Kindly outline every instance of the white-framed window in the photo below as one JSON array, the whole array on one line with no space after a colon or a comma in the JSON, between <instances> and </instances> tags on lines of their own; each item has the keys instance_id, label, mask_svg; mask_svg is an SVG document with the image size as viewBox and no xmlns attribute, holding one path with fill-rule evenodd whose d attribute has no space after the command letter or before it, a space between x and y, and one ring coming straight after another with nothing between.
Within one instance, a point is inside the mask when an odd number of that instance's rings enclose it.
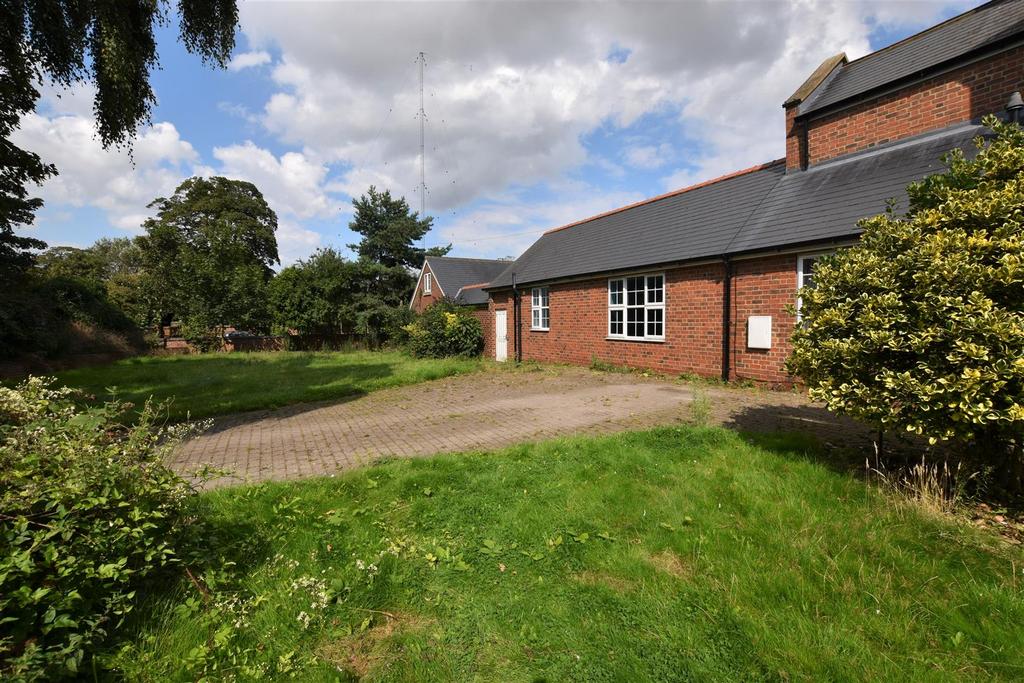
<instances>
[{"instance_id":1,"label":"white-framed window","mask_svg":"<svg viewBox=\"0 0 1024 683\"><path fill-rule=\"evenodd\" d=\"M428 272L424 274L423 294L430 295L432 292L432 274Z\"/></svg>"},{"instance_id":2,"label":"white-framed window","mask_svg":"<svg viewBox=\"0 0 1024 683\"><path fill-rule=\"evenodd\" d=\"M549 329L550 323L549 291L547 287L538 287L532 288L531 307L531 329L545 331Z\"/></svg>"},{"instance_id":3,"label":"white-framed window","mask_svg":"<svg viewBox=\"0 0 1024 683\"><path fill-rule=\"evenodd\" d=\"M665 291L664 274L647 274L608 279L608 336L613 338L662 341L665 337Z\"/></svg>"},{"instance_id":4,"label":"white-framed window","mask_svg":"<svg viewBox=\"0 0 1024 683\"><path fill-rule=\"evenodd\" d=\"M810 254L799 255L797 261L797 286L798 290L805 287L814 288L814 268L818 261L834 252L829 251ZM801 301L799 295L796 302L797 320L799 321L800 317Z\"/></svg>"}]
</instances>

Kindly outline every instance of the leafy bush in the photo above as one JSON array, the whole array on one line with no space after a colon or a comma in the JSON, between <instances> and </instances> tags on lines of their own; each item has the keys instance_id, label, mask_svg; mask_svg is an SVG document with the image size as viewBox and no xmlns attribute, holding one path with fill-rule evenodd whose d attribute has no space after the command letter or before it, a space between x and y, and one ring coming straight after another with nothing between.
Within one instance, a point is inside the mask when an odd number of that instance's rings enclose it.
<instances>
[{"instance_id":1,"label":"leafy bush","mask_svg":"<svg viewBox=\"0 0 1024 683\"><path fill-rule=\"evenodd\" d=\"M979 154L971 161L959 149L946 156L948 171L907 187L911 205L905 217L891 212L861 221L863 233L860 243L819 262L814 272L814 287L801 290L803 323L793 335L794 350L787 367L807 382L812 397L826 403L830 409L887 427L909 431L936 440L952 439L980 444L974 452L1005 468L1008 484L1019 487L1024 470L1021 449L1024 438L1024 143L1024 132L1015 124L1003 124L990 116L985 122L997 135L987 144L979 140Z\"/></svg>"},{"instance_id":2,"label":"leafy bush","mask_svg":"<svg viewBox=\"0 0 1024 683\"><path fill-rule=\"evenodd\" d=\"M49 380L31 378L15 388L0 388L0 677L24 680L53 679L75 675L88 655L131 610L136 592L147 577L176 560L175 545L190 526L185 511L193 488L161 463L163 450L181 436L181 429L155 430L153 407L146 405L136 426L122 427L117 421L128 405L114 402L87 408L77 408L73 390L52 388Z\"/></svg>"},{"instance_id":3,"label":"leafy bush","mask_svg":"<svg viewBox=\"0 0 1024 683\"><path fill-rule=\"evenodd\" d=\"M408 335L408 347L413 355L419 357L444 357L455 356L470 357L479 355L483 347L483 333L479 321L466 309L458 307L445 299L433 304L424 311L415 322L405 326L405 330Z\"/></svg>"}]
</instances>

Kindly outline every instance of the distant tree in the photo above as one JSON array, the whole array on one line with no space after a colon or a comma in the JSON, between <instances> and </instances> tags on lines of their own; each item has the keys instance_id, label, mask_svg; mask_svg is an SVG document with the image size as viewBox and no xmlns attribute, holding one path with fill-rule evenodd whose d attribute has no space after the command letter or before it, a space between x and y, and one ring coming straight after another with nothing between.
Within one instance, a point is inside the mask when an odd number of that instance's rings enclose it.
<instances>
[{"instance_id":1,"label":"distant tree","mask_svg":"<svg viewBox=\"0 0 1024 683\"><path fill-rule=\"evenodd\" d=\"M403 314L407 309L415 279L404 267L389 267L361 258L353 264L353 276L351 293L356 332L360 334L372 345L377 346L388 341L395 328L396 321L407 322Z\"/></svg>"},{"instance_id":2,"label":"distant tree","mask_svg":"<svg viewBox=\"0 0 1024 683\"><path fill-rule=\"evenodd\" d=\"M382 192L371 186L365 195L353 201L355 215L349 226L352 231L362 235L362 241L348 246L360 256L353 266L352 299L356 329L373 345L385 342L397 319L404 319L402 309L406 306L415 284L414 272L419 269L426 255L445 255L451 249L451 245L423 249L415 246L431 229L433 218L421 217L410 209L404 198L394 199L386 189Z\"/></svg>"},{"instance_id":3,"label":"distant tree","mask_svg":"<svg viewBox=\"0 0 1024 683\"><path fill-rule=\"evenodd\" d=\"M267 285L273 273L271 266L279 262L276 238L277 218L258 189L251 183L219 177L197 178L185 180L170 198L159 198L150 205L158 214L144 223L146 235L139 238L148 289L154 302L164 313L174 312L196 333L229 324L260 331L269 329L270 319L267 298Z\"/></svg>"},{"instance_id":4,"label":"distant tree","mask_svg":"<svg viewBox=\"0 0 1024 683\"><path fill-rule=\"evenodd\" d=\"M15 226L30 224L42 201L29 196L28 184L40 184L58 170L30 151L20 149L8 140L23 116L33 110L39 97L38 83L49 81L63 87L85 81L95 86L94 108L99 136L104 146L129 143L139 125L147 121L155 98L149 82L150 71L157 63L155 25L167 21L167 0L151 0L143 2L77 2L57 0L4 0L0 5L0 279L5 280L31 265L31 250L46 246L41 241L15 235ZM186 49L212 65L225 66L234 46L237 15L236 0L178 0L179 36Z\"/></svg>"},{"instance_id":5,"label":"distant tree","mask_svg":"<svg viewBox=\"0 0 1024 683\"><path fill-rule=\"evenodd\" d=\"M412 212L404 198L394 199L388 190L380 192L372 185L366 194L352 202L355 208L355 215L349 226L351 230L363 236L358 244L348 245L362 258L389 267L402 267L412 270L418 269L422 264L425 255L442 256L450 251L451 245L423 250L415 245L431 230L433 218L429 217L420 217L417 212Z\"/></svg>"},{"instance_id":6,"label":"distant tree","mask_svg":"<svg viewBox=\"0 0 1024 683\"><path fill-rule=\"evenodd\" d=\"M66 246L59 246L50 248L38 255L37 265L50 277L65 277L102 283L106 276L106 270L102 261L95 252L88 248L81 248Z\"/></svg>"},{"instance_id":7,"label":"distant tree","mask_svg":"<svg viewBox=\"0 0 1024 683\"><path fill-rule=\"evenodd\" d=\"M44 278L72 280L95 291L102 290L112 307L119 310L140 328L153 323L156 312L155 302L151 297L142 258L142 253L136 239L126 238L102 238L87 248L65 247L53 247L39 254L36 259L39 272Z\"/></svg>"},{"instance_id":8,"label":"distant tree","mask_svg":"<svg viewBox=\"0 0 1024 683\"><path fill-rule=\"evenodd\" d=\"M795 331L789 369L807 383L811 396L826 403L829 408L889 428L921 434L932 439L954 439L975 444L974 453L1004 468L1007 484L1019 489L1024 481L1024 219L1024 132L1015 124L1007 124L990 117L984 121L997 135L988 145L979 140L979 155L970 161L957 149L945 158L949 170L907 187L911 205L905 217L891 212L861 221L861 242L818 263L812 287L800 291L802 323Z\"/></svg>"},{"instance_id":9,"label":"distant tree","mask_svg":"<svg viewBox=\"0 0 1024 683\"><path fill-rule=\"evenodd\" d=\"M355 273L355 264L345 259L334 248L320 249L310 257L280 271L270 283L270 301L276 327L283 330L294 329L303 334L331 335L351 330L354 326L354 314L352 290Z\"/></svg>"}]
</instances>

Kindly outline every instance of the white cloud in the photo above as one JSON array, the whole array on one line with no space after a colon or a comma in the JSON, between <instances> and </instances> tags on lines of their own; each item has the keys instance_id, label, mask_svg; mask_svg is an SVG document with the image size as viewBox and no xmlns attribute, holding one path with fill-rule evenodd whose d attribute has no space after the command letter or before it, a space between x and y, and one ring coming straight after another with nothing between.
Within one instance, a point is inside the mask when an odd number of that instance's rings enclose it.
<instances>
[{"instance_id":1,"label":"white cloud","mask_svg":"<svg viewBox=\"0 0 1024 683\"><path fill-rule=\"evenodd\" d=\"M624 152L624 160L630 167L649 170L662 167L671 161L674 156L674 148L666 142L659 145L640 145L628 147Z\"/></svg>"},{"instance_id":2,"label":"white cloud","mask_svg":"<svg viewBox=\"0 0 1024 683\"><path fill-rule=\"evenodd\" d=\"M279 220L276 236L278 241L279 255L282 265L287 265L307 256L321 245L321 235L289 220Z\"/></svg>"},{"instance_id":3,"label":"white cloud","mask_svg":"<svg viewBox=\"0 0 1024 683\"><path fill-rule=\"evenodd\" d=\"M266 51L261 50L259 51L252 51L240 53L234 56L228 64L228 69L232 71L240 71L244 69L265 65L272 61L271 55Z\"/></svg>"},{"instance_id":4,"label":"white cloud","mask_svg":"<svg viewBox=\"0 0 1024 683\"><path fill-rule=\"evenodd\" d=\"M301 226L303 219L340 217L348 213L348 206L327 193L327 167L298 152L286 153L278 157L250 142L214 149L215 165L204 165L194 147L182 138L173 124L163 121L142 129L134 142L131 155L124 149L101 147L91 116L59 115L48 117L33 113L26 116L12 138L13 143L35 152L58 169L59 174L47 180L37 193L46 203L46 210L39 218L50 223L67 220L66 207L92 207L102 210L113 228L140 234L142 223L153 214L147 207L155 198L171 195L182 180L193 175L218 175L247 180L256 184L279 217L278 240L282 261L286 263L308 255L320 244L320 234Z\"/></svg>"},{"instance_id":5,"label":"white cloud","mask_svg":"<svg viewBox=\"0 0 1024 683\"><path fill-rule=\"evenodd\" d=\"M33 113L24 117L19 128L12 136L12 143L38 153L45 161L55 164L60 174L46 181L39 193L47 203L77 207L92 206L103 210L114 227L136 233L148 213L146 206L156 197L169 195L199 157L192 145L181 138L173 123L162 122L143 129L135 141L132 156L124 149L102 147L91 118L74 115L43 116Z\"/></svg>"},{"instance_id":6,"label":"white cloud","mask_svg":"<svg viewBox=\"0 0 1024 683\"><path fill-rule=\"evenodd\" d=\"M496 198L473 211L459 216L431 234L430 245L452 243L453 255L494 257L518 256L546 230L563 225L637 201L643 198L638 192L601 192L593 187L581 184L564 190L556 199L532 200L513 193Z\"/></svg>"},{"instance_id":7,"label":"white cloud","mask_svg":"<svg viewBox=\"0 0 1024 683\"><path fill-rule=\"evenodd\" d=\"M270 205L276 212L302 219L335 216L342 208L342 202L327 193L326 184L329 169L324 163L318 162L301 152L290 152L277 156L247 140L244 144L213 148L213 155L220 163L215 171L218 175L250 181L260 189Z\"/></svg>"},{"instance_id":8,"label":"white cloud","mask_svg":"<svg viewBox=\"0 0 1024 683\"><path fill-rule=\"evenodd\" d=\"M242 5L242 27L252 45L279 48L282 57L271 72L279 90L266 101L261 119L267 130L289 144L312 150L327 163L340 162L352 166L339 185L348 193L361 192L369 182L384 183L413 202L418 180L418 98L414 58L420 48L427 53L426 79L428 212L439 214L512 187L551 181L591 161L580 138L600 126L620 129L653 112L679 111L679 128L692 138L699 151L686 160L660 149L638 149L623 155L626 163L645 170L669 165L669 184L704 178L782 156L784 150L782 102L826 56L844 50L852 59L869 51L868 34L878 25L920 27L934 21L945 6L977 3L798 0L789 3L685 2L582 3L578 2L435 3L423 2L309 4L255 3ZM626 61L608 57L615 49Z\"/></svg>"}]
</instances>

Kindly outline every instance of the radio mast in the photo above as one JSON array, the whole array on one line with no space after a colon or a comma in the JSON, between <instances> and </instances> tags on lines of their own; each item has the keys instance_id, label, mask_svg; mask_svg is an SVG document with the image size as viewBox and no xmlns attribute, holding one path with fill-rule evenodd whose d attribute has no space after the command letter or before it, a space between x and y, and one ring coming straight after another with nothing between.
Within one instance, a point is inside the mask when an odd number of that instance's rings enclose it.
<instances>
[{"instance_id":1,"label":"radio mast","mask_svg":"<svg viewBox=\"0 0 1024 683\"><path fill-rule=\"evenodd\" d=\"M418 114L420 126L420 219L422 220L425 216L425 194L426 190L425 179L425 120L424 97L424 74L425 56L424 52L420 51L417 60L419 64L419 95L420 105Z\"/></svg>"}]
</instances>

